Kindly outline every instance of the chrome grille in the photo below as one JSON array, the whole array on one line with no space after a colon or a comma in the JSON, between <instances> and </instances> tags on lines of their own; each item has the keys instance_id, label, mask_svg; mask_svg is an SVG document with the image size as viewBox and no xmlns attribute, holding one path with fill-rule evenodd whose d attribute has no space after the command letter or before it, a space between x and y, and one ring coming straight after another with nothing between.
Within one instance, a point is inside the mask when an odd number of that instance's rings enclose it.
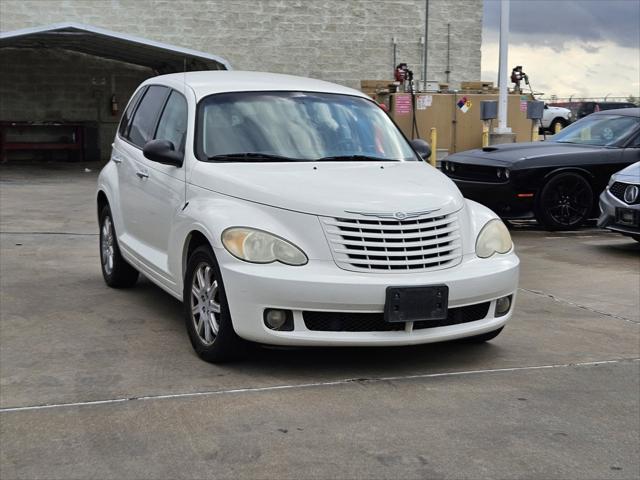
<instances>
[{"instance_id":1,"label":"chrome grille","mask_svg":"<svg viewBox=\"0 0 640 480\"><path fill-rule=\"evenodd\" d=\"M633 185L626 183L618 182L614 182L609 188L609 192L614 196L623 202L628 203L624 198L625 191L628 186ZM632 204L640 203L640 196L639 196ZM636 184L635 185L640 187L640 185Z\"/></svg>"},{"instance_id":2,"label":"chrome grille","mask_svg":"<svg viewBox=\"0 0 640 480\"><path fill-rule=\"evenodd\" d=\"M321 222L337 265L344 269L354 271L370 271L396 273L425 270L435 270L453 266L461 261L462 253L458 220L456 214L433 216L428 214L420 217L403 220L396 220L364 218L335 218L321 217Z\"/></svg>"}]
</instances>

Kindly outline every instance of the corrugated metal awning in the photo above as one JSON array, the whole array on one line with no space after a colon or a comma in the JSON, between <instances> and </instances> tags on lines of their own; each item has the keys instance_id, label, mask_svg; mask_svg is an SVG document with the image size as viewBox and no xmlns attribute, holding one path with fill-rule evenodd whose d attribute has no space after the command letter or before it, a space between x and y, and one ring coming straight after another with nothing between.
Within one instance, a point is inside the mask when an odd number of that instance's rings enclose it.
<instances>
[{"instance_id":1,"label":"corrugated metal awning","mask_svg":"<svg viewBox=\"0 0 640 480\"><path fill-rule=\"evenodd\" d=\"M129 35L92 26L74 23L64 23L41 27L30 28L0 33L0 48L54 48L74 51L151 68L160 74L184 71L185 67L188 71L201 70L232 70L229 62L222 57Z\"/></svg>"}]
</instances>

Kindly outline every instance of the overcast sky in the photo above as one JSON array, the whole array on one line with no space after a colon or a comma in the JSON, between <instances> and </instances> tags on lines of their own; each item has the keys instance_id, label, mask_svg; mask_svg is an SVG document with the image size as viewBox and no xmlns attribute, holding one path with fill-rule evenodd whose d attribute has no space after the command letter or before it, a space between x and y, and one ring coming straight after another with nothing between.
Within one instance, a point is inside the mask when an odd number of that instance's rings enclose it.
<instances>
[{"instance_id":1,"label":"overcast sky","mask_svg":"<svg viewBox=\"0 0 640 480\"><path fill-rule=\"evenodd\" d=\"M530 78L534 91L544 92L546 98L555 93L558 97L591 97L640 95L640 0L510 0L509 74L514 66L521 65ZM500 11L500 0L484 0L484 16L482 58L482 79L497 82Z\"/></svg>"}]
</instances>

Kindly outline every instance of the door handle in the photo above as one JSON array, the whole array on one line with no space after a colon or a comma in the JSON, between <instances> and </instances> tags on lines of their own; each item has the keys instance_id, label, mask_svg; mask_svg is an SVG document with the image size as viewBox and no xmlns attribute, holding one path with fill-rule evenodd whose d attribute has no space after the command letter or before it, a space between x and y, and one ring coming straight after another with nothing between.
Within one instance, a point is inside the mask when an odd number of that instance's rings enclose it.
<instances>
[{"instance_id":1,"label":"door handle","mask_svg":"<svg viewBox=\"0 0 640 480\"><path fill-rule=\"evenodd\" d=\"M145 172L141 171L137 171L136 174L140 179L148 178L149 176L149 174Z\"/></svg>"},{"instance_id":2,"label":"door handle","mask_svg":"<svg viewBox=\"0 0 640 480\"><path fill-rule=\"evenodd\" d=\"M118 164L122 163L122 159L120 157L113 155L111 158L114 163Z\"/></svg>"}]
</instances>

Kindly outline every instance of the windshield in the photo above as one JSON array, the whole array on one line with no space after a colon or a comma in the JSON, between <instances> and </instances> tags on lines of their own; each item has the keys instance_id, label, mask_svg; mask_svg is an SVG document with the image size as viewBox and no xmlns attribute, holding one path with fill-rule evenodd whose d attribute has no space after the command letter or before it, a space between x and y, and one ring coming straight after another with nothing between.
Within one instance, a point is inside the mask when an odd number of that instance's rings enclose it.
<instances>
[{"instance_id":1,"label":"windshield","mask_svg":"<svg viewBox=\"0 0 640 480\"><path fill-rule=\"evenodd\" d=\"M400 161L414 161L418 159L409 144L383 110L367 99L345 95L299 92L235 92L213 95L205 98L199 103L197 124L196 151L199 160L251 161L311 161L320 160L343 161L387 160Z\"/></svg>"},{"instance_id":2,"label":"windshield","mask_svg":"<svg viewBox=\"0 0 640 480\"><path fill-rule=\"evenodd\" d=\"M553 137L550 141L558 143L570 143L600 146L607 146L614 145L629 135L640 123L640 118L632 116L606 115L592 115L584 118L564 129Z\"/></svg>"}]
</instances>

